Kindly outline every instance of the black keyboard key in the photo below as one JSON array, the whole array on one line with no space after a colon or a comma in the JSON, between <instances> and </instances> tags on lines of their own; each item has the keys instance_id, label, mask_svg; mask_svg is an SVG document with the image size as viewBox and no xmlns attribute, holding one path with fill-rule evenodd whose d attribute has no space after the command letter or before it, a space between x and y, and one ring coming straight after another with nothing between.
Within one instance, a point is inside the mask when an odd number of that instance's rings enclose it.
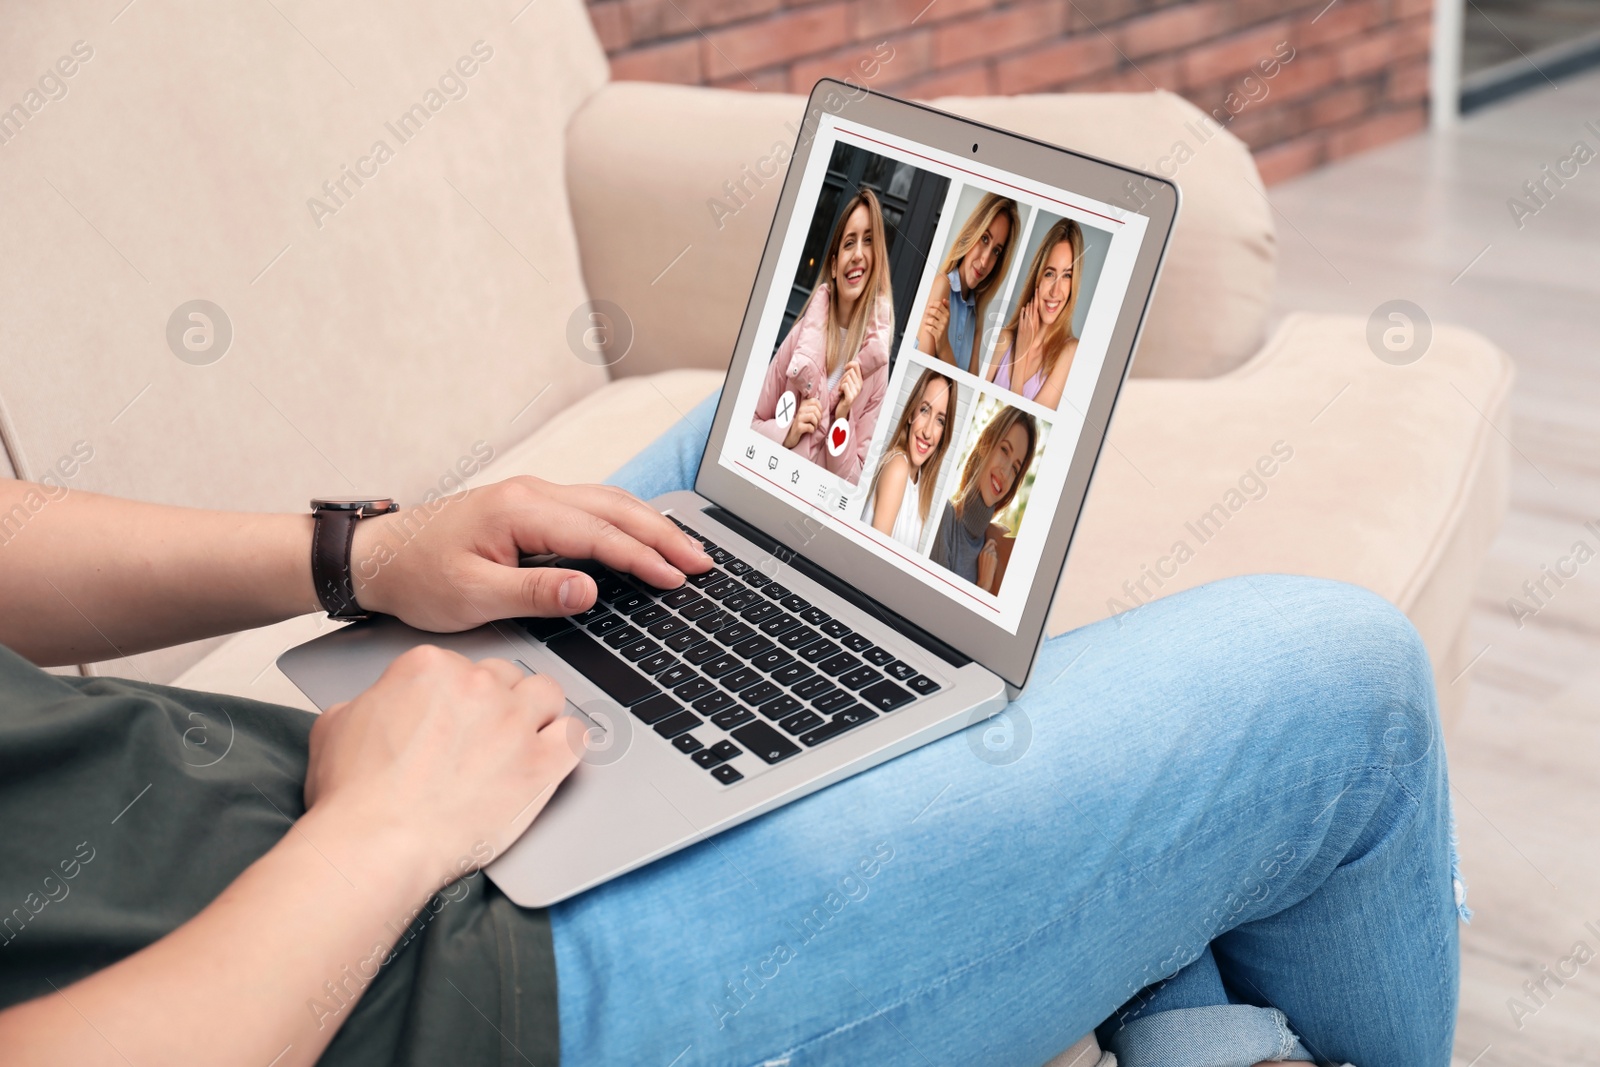
<instances>
[{"instance_id":1,"label":"black keyboard key","mask_svg":"<svg viewBox=\"0 0 1600 1067\"><path fill-rule=\"evenodd\" d=\"M799 650L800 657L810 663L816 663L840 653L840 647L829 640L823 639L806 646Z\"/></svg>"},{"instance_id":2,"label":"black keyboard key","mask_svg":"<svg viewBox=\"0 0 1600 1067\"><path fill-rule=\"evenodd\" d=\"M609 609L602 603L598 602L589 609L571 617L574 622L585 625L607 613Z\"/></svg>"},{"instance_id":3,"label":"black keyboard key","mask_svg":"<svg viewBox=\"0 0 1600 1067\"><path fill-rule=\"evenodd\" d=\"M824 712L833 712L852 705L854 701L850 693L842 690L835 689L831 692L819 695L812 700L814 706Z\"/></svg>"},{"instance_id":4,"label":"black keyboard key","mask_svg":"<svg viewBox=\"0 0 1600 1067\"><path fill-rule=\"evenodd\" d=\"M613 613L608 612L589 623L587 627L591 633L597 636L603 636L626 625L623 618Z\"/></svg>"},{"instance_id":5,"label":"black keyboard key","mask_svg":"<svg viewBox=\"0 0 1600 1067\"><path fill-rule=\"evenodd\" d=\"M659 652L639 661L639 668L648 674L656 674L678 664L680 660L666 652Z\"/></svg>"},{"instance_id":6,"label":"black keyboard key","mask_svg":"<svg viewBox=\"0 0 1600 1067\"><path fill-rule=\"evenodd\" d=\"M801 612L801 617L805 622L814 626L820 626L830 621L832 617L819 608L813 606Z\"/></svg>"},{"instance_id":7,"label":"black keyboard key","mask_svg":"<svg viewBox=\"0 0 1600 1067\"><path fill-rule=\"evenodd\" d=\"M697 620L705 615L718 610L714 602L702 599L679 608L679 616L692 621Z\"/></svg>"},{"instance_id":8,"label":"black keyboard key","mask_svg":"<svg viewBox=\"0 0 1600 1067\"><path fill-rule=\"evenodd\" d=\"M545 641L571 628L571 621L566 617L546 618L526 617L517 620L522 627L532 636L538 640Z\"/></svg>"},{"instance_id":9,"label":"black keyboard key","mask_svg":"<svg viewBox=\"0 0 1600 1067\"><path fill-rule=\"evenodd\" d=\"M705 633L713 633L733 623L735 617L726 611L714 610L696 620L696 626Z\"/></svg>"},{"instance_id":10,"label":"black keyboard key","mask_svg":"<svg viewBox=\"0 0 1600 1067\"><path fill-rule=\"evenodd\" d=\"M671 739L702 724L703 720L698 716L686 710L677 713L655 724L653 729L664 738Z\"/></svg>"},{"instance_id":11,"label":"black keyboard key","mask_svg":"<svg viewBox=\"0 0 1600 1067\"><path fill-rule=\"evenodd\" d=\"M871 641L861 634L857 633L852 633L841 639L841 644L850 651L860 654L874 647Z\"/></svg>"},{"instance_id":12,"label":"black keyboard key","mask_svg":"<svg viewBox=\"0 0 1600 1067\"><path fill-rule=\"evenodd\" d=\"M704 748L703 743L691 733L683 733L671 739L672 746L684 754L692 754Z\"/></svg>"},{"instance_id":13,"label":"black keyboard key","mask_svg":"<svg viewBox=\"0 0 1600 1067\"><path fill-rule=\"evenodd\" d=\"M848 688L854 690L858 690L881 680L882 676L879 672L868 666L862 665L845 672L840 677L840 682Z\"/></svg>"},{"instance_id":14,"label":"black keyboard key","mask_svg":"<svg viewBox=\"0 0 1600 1067\"><path fill-rule=\"evenodd\" d=\"M633 643L643 638L642 632L637 628L630 625L624 625L613 629L606 633L603 639L604 643L613 648L620 648Z\"/></svg>"},{"instance_id":15,"label":"black keyboard key","mask_svg":"<svg viewBox=\"0 0 1600 1067\"><path fill-rule=\"evenodd\" d=\"M765 637L756 635L730 647L731 651L737 655L747 660L773 648L773 643Z\"/></svg>"},{"instance_id":16,"label":"black keyboard key","mask_svg":"<svg viewBox=\"0 0 1600 1067\"><path fill-rule=\"evenodd\" d=\"M783 685L794 686L815 676L816 672L802 663L795 662L772 672L771 676L773 680Z\"/></svg>"},{"instance_id":17,"label":"black keyboard key","mask_svg":"<svg viewBox=\"0 0 1600 1067\"><path fill-rule=\"evenodd\" d=\"M630 708L631 713L647 725L652 725L682 709L679 704L664 694L658 694L636 704Z\"/></svg>"},{"instance_id":18,"label":"black keyboard key","mask_svg":"<svg viewBox=\"0 0 1600 1067\"><path fill-rule=\"evenodd\" d=\"M705 641L684 652L683 657L686 662L699 667L713 658L726 658L721 647L712 642Z\"/></svg>"},{"instance_id":19,"label":"black keyboard key","mask_svg":"<svg viewBox=\"0 0 1600 1067\"><path fill-rule=\"evenodd\" d=\"M907 680L907 685L914 691L920 695L927 695L938 691L941 687L932 679L920 674L917 674Z\"/></svg>"},{"instance_id":20,"label":"black keyboard key","mask_svg":"<svg viewBox=\"0 0 1600 1067\"><path fill-rule=\"evenodd\" d=\"M627 644L620 646L620 651L623 656L630 661L637 661L660 651L661 647L658 643L648 638L641 638Z\"/></svg>"},{"instance_id":21,"label":"black keyboard key","mask_svg":"<svg viewBox=\"0 0 1600 1067\"><path fill-rule=\"evenodd\" d=\"M647 632L658 638L667 638L689 629L690 623L674 616L669 616L653 623L646 628Z\"/></svg>"},{"instance_id":22,"label":"black keyboard key","mask_svg":"<svg viewBox=\"0 0 1600 1067\"><path fill-rule=\"evenodd\" d=\"M810 710L802 710L779 722L779 726L790 735L799 735L807 732L823 724L825 720L822 715Z\"/></svg>"},{"instance_id":23,"label":"black keyboard key","mask_svg":"<svg viewBox=\"0 0 1600 1067\"><path fill-rule=\"evenodd\" d=\"M717 564L725 564L734 558L728 551L719 547L713 547L707 550L709 554Z\"/></svg>"},{"instance_id":24,"label":"black keyboard key","mask_svg":"<svg viewBox=\"0 0 1600 1067\"><path fill-rule=\"evenodd\" d=\"M734 699L726 693L719 691L713 691L695 700L693 706L695 710L705 715L712 716L715 722L715 713L734 706Z\"/></svg>"},{"instance_id":25,"label":"black keyboard key","mask_svg":"<svg viewBox=\"0 0 1600 1067\"><path fill-rule=\"evenodd\" d=\"M817 663L818 668L825 673L837 676L857 666L861 666L861 661L848 653L842 651Z\"/></svg>"},{"instance_id":26,"label":"black keyboard key","mask_svg":"<svg viewBox=\"0 0 1600 1067\"><path fill-rule=\"evenodd\" d=\"M709 660L699 664L703 673L711 678L717 678L743 667L743 662L736 657L723 653ZM718 648L715 644L708 642L707 647Z\"/></svg>"},{"instance_id":27,"label":"black keyboard key","mask_svg":"<svg viewBox=\"0 0 1600 1067\"><path fill-rule=\"evenodd\" d=\"M894 678L901 680L908 679L917 673L915 669L902 661L895 660L885 665L886 672Z\"/></svg>"},{"instance_id":28,"label":"black keyboard key","mask_svg":"<svg viewBox=\"0 0 1600 1067\"><path fill-rule=\"evenodd\" d=\"M802 708L799 701L787 695L782 695L764 703L757 709L764 717L775 721L783 718Z\"/></svg>"},{"instance_id":29,"label":"black keyboard key","mask_svg":"<svg viewBox=\"0 0 1600 1067\"><path fill-rule=\"evenodd\" d=\"M670 611L654 603L636 611L631 617L635 625L646 626L659 620L670 617Z\"/></svg>"},{"instance_id":30,"label":"black keyboard key","mask_svg":"<svg viewBox=\"0 0 1600 1067\"><path fill-rule=\"evenodd\" d=\"M657 687L626 662L582 631L571 630L552 638L545 646L622 706L630 706L658 693Z\"/></svg>"},{"instance_id":31,"label":"black keyboard key","mask_svg":"<svg viewBox=\"0 0 1600 1067\"><path fill-rule=\"evenodd\" d=\"M797 613L802 612L811 607L810 603L797 594L791 593L783 597L780 603L782 607L789 611Z\"/></svg>"},{"instance_id":32,"label":"black keyboard key","mask_svg":"<svg viewBox=\"0 0 1600 1067\"><path fill-rule=\"evenodd\" d=\"M877 717L870 709L858 706L853 709L839 713L826 724L800 736L799 740L808 747L817 745Z\"/></svg>"},{"instance_id":33,"label":"black keyboard key","mask_svg":"<svg viewBox=\"0 0 1600 1067\"><path fill-rule=\"evenodd\" d=\"M853 631L838 619L831 619L821 625L820 630L830 638L839 639L848 635Z\"/></svg>"},{"instance_id":34,"label":"black keyboard key","mask_svg":"<svg viewBox=\"0 0 1600 1067\"><path fill-rule=\"evenodd\" d=\"M773 581L761 588L762 593L772 599L779 600L790 595L791 591L777 582Z\"/></svg>"},{"instance_id":35,"label":"black keyboard key","mask_svg":"<svg viewBox=\"0 0 1600 1067\"><path fill-rule=\"evenodd\" d=\"M825 640L815 631L803 625L786 633L780 638L779 643L786 648L798 650L820 640Z\"/></svg>"},{"instance_id":36,"label":"black keyboard key","mask_svg":"<svg viewBox=\"0 0 1600 1067\"><path fill-rule=\"evenodd\" d=\"M797 627L801 626L800 621L794 616L782 611L764 621L759 628L762 632L770 636L777 636Z\"/></svg>"},{"instance_id":37,"label":"black keyboard key","mask_svg":"<svg viewBox=\"0 0 1600 1067\"><path fill-rule=\"evenodd\" d=\"M794 657L780 649L773 648L749 658L751 665L764 672L770 674L794 662Z\"/></svg>"},{"instance_id":38,"label":"black keyboard key","mask_svg":"<svg viewBox=\"0 0 1600 1067\"><path fill-rule=\"evenodd\" d=\"M882 648L875 646L865 650L862 654L867 661L875 666L884 667L895 660L893 654Z\"/></svg>"},{"instance_id":39,"label":"black keyboard key","mask_svg":"<svg viewBox=\"0 0 1600 1067\"><path fill-rule=\"evenodd\" d=\"M711 774L718 782L725 785L733 784L743 779L743 775L731 763L724 763L712 769Z\"/></svg>"},{"instance_id":40,"label":"black keyboard key","mask_svg":"<svg viewBox=\"0 0 1600 1067\"><path fill-rule=\"evenodd\" d=\"M619 576L613 572L607 571L595 577L597 586L598 598L607 603L612 603L617 597L632 591L631 587Z\"/></svg>"},{"instance_id":41,"label":"black keyboard key","mask_svg":"<svg viewBox=\"0 0 1600 1067\"><path fill-rule=\"evenodd\" d=\"M739 613L741 618L752 624L759 623L781 612L777 605L770 602L762 602L748 607Z\"/></svg>"},{"instance_id":42,"label":"black keyboard key","mask_svg":"<svg viewBox=\"0 0 1600 1067\"><path fill-rule=\"evenodd\" d=\"M763 677L748 666L743 668L720 679L722 685L733 692L737 692L761 682Z\"/></svg>"},{"instance_id":43,"label":"black keyboard key","mask_svg":"<svg viewBox=\"0 0 1600 1067\"><path fill-rule=\"evenodd\" d=\"M664 687L671 688L691 679L698 678L697 673L681 663L677 664L658 673L657 680Z\"/></svg>"},{"instance_id":44,"label":"black keyboard key","mask_svg":"<svg viewBox=\"0 0 1600 1067\"><path fill-rule=\"evenodd\" d=\"M751 706L757 706L781 695L781 689L769 682L761 682L755 685L741 690L739 696L741 701Z\"/></svg>"},{"instance_id":45,"label":"black keyboard key","mask_svg":"<svg viewBox=\"0 0 1600 1067\"><path fill-rule=\"evenodd\" d=\"M614 610L628 615L653 605L653 599L648 595L631 588L611 601Z\"/></svg>"},{"instance_id":46,"label":"black keyboard key","mask_svg":"<svg viewBox=\"0 0 1600 1067\"><path fill-rule=\"evenodd\" d=\"M755 719L755 714L747 708L740 706L733 706L711 716L710 721L719 728L730 731L735 728Z\"/></svg>"},{"instance_id":47,"label":"black keyboard key","mask_svg":"<svg viewBox=\"0 0 1600 1067\"><path fill-rule=\"evenodd\" d=\"M706 641L705 635L695 629L685 629L684 631L674 634L664 641L665 646L673 651L684 652Z\"/></svg>"},{"instance_id":48,"label":"black keyboard key","mask_svg":"<svg viewBox=\"0 0 1600 1067\"><path fill-rule=\"evenodd\" d=\"M686 574L686 581L691 585L698 588L704 588L719 581L726 580L727 575L715 568L696 574Z\"/></svg>"},{"instance_id":49,"label":"black keyboard key","mask_svg":"<svg viewBox=\"0 0 1600 1067\"><path fill-rule=\"evenodd\" d=\"M880 712L891 712L914 700L914 694L886 679L868 687L860 693L860 698L869 706Z\"/></svg>"},{"instance_id":50,"label":"black keyboard key","mask_svg":"<svg viewBox=\"0 0 1600 1067\"><path fill-rule=\"evenodd\" d=\"M725 609L730 611L741 612L754 605L765 603L758 594L746 589L724 598L722 602Z\"/></svg>"},{"instance_id":51,"label":"black keyboard key","mask_svg":"<svg viewBox=\"0 0 1600 1067\"><path fill-rule=\"evenodd\" d=\"M714 635L715 639L725 645L732 645L743 641L757 633L754 628L741 622L736 622L715 632Z\"/></svg>"},{"instance_id":52,"label":"black keyboard key","mask_svg":"<svg viewBox=\"0 0 1600 1067\"><path fill-rule=\"evenodd\" d=\"M741 583L729 578L723 580L705 588L706 595L720 601L733 594L743 591L746 587Z\"/></svg>"},{"instance_id":53,"label":"black keyboard key","mask_svg":"<svg viewBox=\"0 0 1600 1067\"><path fill-rule=\"evenodd\" d=\"M661 603L670 608L678 609L704 599L701 595L692 588L684 586L671 591L661 598Z\"/></svg>"},{"instance_id":54,"label":"black keyboard key","mask_svg":"<svg viewBox=\"0 0 1600 1067\"><path fill-rule=\"evenodd\" d=\"M743 751L730 741L725 739L709 747L695 753L692 758L697 765L709 769L737 756Z\"/></svg>"},{"instance_id":55,"label":"black keyboard key","mask_svg":"<svg viewBox=\"0 0 1600 1067\"><path fill-rule=\"evenodd\" d=\"M710 682L703 678L696 677L676 686L673 691L679 699L686 701L693 701L716 690Z\"/></svg>"},{"instance_id":56,"label":"black keyboard key","mask_svg":"<svg viewBox=\"0 0 1600 1067\"><path fill-rule=\"evenodd\" d=\"M764 574L756 570L752 570L743 576L745 582L753 588L759 589L771 583L772 580Z\"/></svg>"},{"instance_id":57,"label":"black keyboard key","mask_svg":"<svg viewBox=\"0 0 1600 1067\"><path fill-rule=\"evenodd\" d=\"M826 677L819 675L815 675L792 686L793 692L803 699L812 700L827 693L837 691L837 687L830 683Z\"/></svg>"},{"instance_id":58,"label":"black keyboard key","mask_svg":"<svg viewBox=\"0 0 1600 1067\"><path fill-rule=\"evenodd\" d=\"M770 725L758 719L732 731L733 737L750 752L768 764L774 764L797 753L800 749Z\"/></svg>"},{"instance_id":59,"label":"black keyboard key","mask_svg":"<svg viewBox=\"0 0 1600 1067\"><path fill-rule=\"evenodd\" d=\"M737 576L741 576L749 573L752 569L750 565L741 560L733 557L722 564L730 574Z\"/></svg>"}]
</instances>

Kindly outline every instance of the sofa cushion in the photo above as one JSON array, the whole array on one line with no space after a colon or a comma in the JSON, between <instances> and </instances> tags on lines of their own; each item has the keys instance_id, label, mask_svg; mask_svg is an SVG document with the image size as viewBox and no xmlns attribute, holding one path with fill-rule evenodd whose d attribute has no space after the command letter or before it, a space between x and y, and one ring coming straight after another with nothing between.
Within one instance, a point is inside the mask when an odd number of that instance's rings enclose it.
<instances>
[{"instance_id":1,"label":"sofa cushion","mask_svg":"<svg viewBox=\"0 0 1600 1067\"><path fill-rule=\"evenodd\" d=\"M65 96L45 103L2 146L0 237L0 385L17 473L36 477L81 439L95 450L75 485L148 500L247 509L304 508L309 495L380 491L415 498L478 439L502 449L607 378L603 368L578 360L567 343L568 319L585 298L564 183L563 134L572 111L607 78L606 62L580 0L542 0L519 13L501 4L414 0L328 5L136 4L118 13L30 0L11 9L0 37L0 69L9 73L6 103L80 45ZM168 348L169 317L197 297L219 304L231 324L231 345L216 363L191 366Z\"/></svg>"},{"instance_id":2,"label":"sofa cushion","mask_svg":"<svg viewBox=\"0 0 1600 1067\"><path fill-rule=\"evenodd\" d=\"M669 366L725 367L733 349L782 182L782 164L794 142L804 102L801 97L638 83L611 83L576 113L568 137L568 182L589 292L617 304L632 322L633 344L614 369L616 375L651 373ZM1192 146L1193 155L1176 168L1184 203L1133 371L1136 376L1210 376L1238 365L1260 348L1274 280L1275 246L1270 211L1249 151L1228 132L1205 126L1201 111L1170 93L936 99L935 106L1115 161L1152 169L1173 158L1179 142Z\"/></svg>"}]
</instances>

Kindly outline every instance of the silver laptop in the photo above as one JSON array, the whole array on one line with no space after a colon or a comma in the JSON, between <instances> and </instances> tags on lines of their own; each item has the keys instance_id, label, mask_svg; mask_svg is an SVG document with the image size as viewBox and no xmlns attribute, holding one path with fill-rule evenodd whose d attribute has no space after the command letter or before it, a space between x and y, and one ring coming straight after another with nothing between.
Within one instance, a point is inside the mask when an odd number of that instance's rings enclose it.
<instances>
[{"instance_id":1,"label":"silver laptop","mask_svg":"<svg viewBox=\"0 0 1600 1067\"><path fill-rule=\"evenodd\" d=\"M658 590L584 560L601 592L595 608L572 618L507 620L466 633L435 636L386 618L359 623L286 652L278 665L320 708L355 696L409 646L434 642L474 658L502 657L557 680L588 729L590 749L525 835L487 869L491 878L521 906L549 905L997 713L1025 686L1179 205L1172 182L837 81L822 80L811 93L693 491L670 493L651 502L706 546L717 567L675 590Z\"/></svg>"}]
</instances>

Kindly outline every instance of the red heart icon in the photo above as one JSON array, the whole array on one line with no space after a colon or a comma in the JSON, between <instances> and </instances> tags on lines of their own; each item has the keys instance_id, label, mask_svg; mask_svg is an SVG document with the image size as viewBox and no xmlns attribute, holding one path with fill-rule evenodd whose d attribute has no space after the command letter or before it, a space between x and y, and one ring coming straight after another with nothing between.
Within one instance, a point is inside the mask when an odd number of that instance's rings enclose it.
<instances>
[{"instance_id":1,"label":"red heart icon","mask_svg":"<svg viewBox=\"0 0 1600 1067\"><path fill-rule=\"evenodd\" d=\"M844 425L836 425L832 431L832 443L835 448L842 448L847 435Z\"/></svg>"}]
</instances>

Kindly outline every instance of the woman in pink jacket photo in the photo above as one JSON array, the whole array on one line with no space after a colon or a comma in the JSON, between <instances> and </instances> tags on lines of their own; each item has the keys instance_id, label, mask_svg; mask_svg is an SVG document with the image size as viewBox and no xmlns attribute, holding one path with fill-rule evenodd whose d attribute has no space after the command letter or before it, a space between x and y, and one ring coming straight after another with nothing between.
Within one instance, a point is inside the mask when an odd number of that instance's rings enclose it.
<instances>
[{"instance_id":1,"label":"woman in pink jacket photo","mask_svg":"<svg viewBox=\"0 0 1600 1067\"><path fill-rule=\"evenodd\" d=\"M761 433L853 485L858 481L884 398L889 374L890 350L894 334L894 315L884 223L878 196L864 186L846 204L833 231L815 287L770 363L756 403L752 426Z\"/></svg>"}]
</instances>

